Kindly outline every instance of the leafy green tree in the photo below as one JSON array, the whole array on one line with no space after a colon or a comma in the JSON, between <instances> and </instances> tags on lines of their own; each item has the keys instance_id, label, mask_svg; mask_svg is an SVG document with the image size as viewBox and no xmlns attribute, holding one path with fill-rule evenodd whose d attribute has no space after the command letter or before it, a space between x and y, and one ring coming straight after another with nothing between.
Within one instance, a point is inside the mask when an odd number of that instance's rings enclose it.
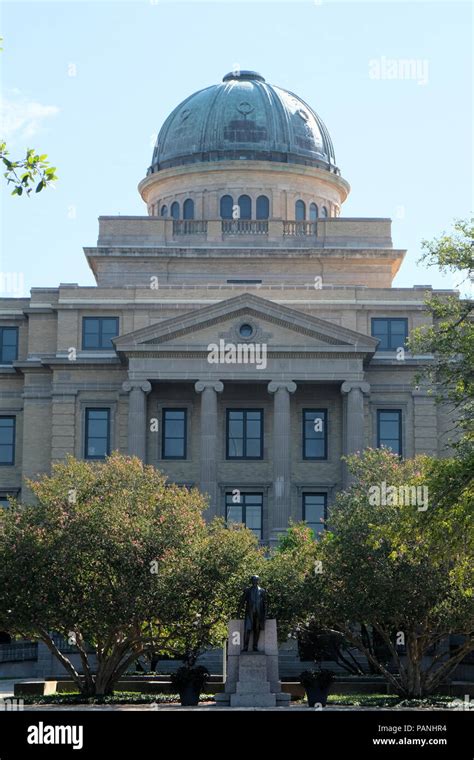
<instances>
[{"instance_id":1,"label":"leafy green tree","mask_svg":"<svg viewBox=\"0 0 474 760\"><path fill-rule=\"evenodd\" d=\"M201 653L207 649L221 646L227 637L227 622L235 617L243 588L248 584L250 574L258 573L264 562L263 550L259 547L255 535L248 529L241 525L227 527L222 519L216 519L210 523L202 539L193 545L192 549L181 561L173 577L173 585L169 587L170 597L168 603L172 619L169 623L175 633L170 643L188 666L193 666Z\"/></svg>"},{"instance_id":2,"label":"leafy green tree","mask_svg":"<svg viewBox=\"0 0 474 760\"><path fill-rule=\"evenodd\" d=\"M474 301L469 298L460 300L456 297L448 297L432 296L425 301L433 319L433 325L419 327L412 331L408 344L411 351L421 355L432 354L434 358L425 363L418 375L417 380L423 379L439 389L437 396L439 401L449 401L456 408L462 428L468 439L473 440L474 398L474 326L473 315ZM442 272L450 271L459 274L459 285L474 277L474 219L467 221L457 221L454 225L454 233L431 241L423 241L422 245L425 251L420 261L431 266L438 266Z\"/></svg>"},{"instance_id":3,"label":"leafy green tree","mask_svg":"<svg viewBox=\"0 0 474 760\"><path fill-rule=\"evenodd\" d=\"M349 490L340 494L332 510L329 529L316 547L323 572L306 577L307 610L321 628L339 634L364 654L374 670L384 675L397 693L405 697L421 697L432 692L474 648L474 608L472 507L473 503L472 480L466 483L461 471L468 464L445 460L441 464L425 456L403 461L389 451L368 449L360 456L349 457L348 462L355 479ZM393 667L367 642L367 631L377 635L392 657ZM445 645L449 633L464 636L462 644L452 651ZM413 498L412 488L428 488L428 502L421 490ZM383 485L397 489L383 495ZM433 646L437 646L435 656L428 656ZM401 653L397 644L405 644L405 653Z\"/></svg>"},{"instance_id":4,"label":"leafy green tree","mask_svg":"<svg viewBox=\"0 0 474 760\"><path fill-rule=\"evenodd\" d=\"M6 168L4 175L8 183L13 185L12 195L16 195L20 196L24 193L29 196L32 191L33 186L36 185L35 193L38 193L53 182L57 180L56 171L56 167L51 166L47 159L47 154L37 154L34 149L27 149L25 157L15 160L9 158L9 152L5 141L0 141L0 159ZM0 43L4 40L0 37ZM0 51L4 50L0 45Z\"/></svg>"},{"instance_id":5,"label":"leafy green tree","mask_svg":"<svg viewBox=\"0 0 474 760\"><path fill-rule=\"evenodd\" d=\"M0 159L6 168L4 175L8 184L13 185L11 194L20 196L24 193L30 195L35 185L36 194L58 179L56 175L56 167L51 166L48 160L46 154L38 155L34 149L28 149L24 158L14 160L10 158L6 143L4 141L0 143Z\"/></svg>"},{"instance_id":6,"label":"leafy green tree","mask_svg":"<svg viewBox=\"0 0 474 760\"><path fill-rule=\"evenodd\" d=\"M139 459L114 454L105 461L98 463L78 461L71 457L65 462L54 465L52 474L29 484L39 503L32 505L13 504L3 515L0 536L0 628L23 636L42 640L63 665L83 694L107 694L133 661L151 649L161 653L172 653L176 637L172 589L182 564L196 554L196 546L207 534L202 512L207 504L197 491L166 484L164 476L152 467L143 465ZM80 656L83 674L79 673L69 658L56 644L52 632L58 633L74 645ZM88 646L92 644L98 663L95 673Z\"/></svg>"}]
</instances>

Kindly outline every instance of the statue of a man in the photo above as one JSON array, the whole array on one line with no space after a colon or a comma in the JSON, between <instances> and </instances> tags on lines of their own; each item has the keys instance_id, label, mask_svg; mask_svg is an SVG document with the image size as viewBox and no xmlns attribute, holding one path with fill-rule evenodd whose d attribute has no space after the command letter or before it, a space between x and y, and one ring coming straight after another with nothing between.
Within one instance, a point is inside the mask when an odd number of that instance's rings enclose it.
<instances>
[{"instance_id":1,"label":"statue of a man","mask_svg":"<svg viewBox=\"0 0 474 760\"><path fill-rule=\"evenodd\" d=\"M253 651L258 651L258 643L260 631L264 629L267 610L267 591L259 586L259 576L254 575L251 579L251 586L244 590L241 600L240 607L240 613L245 604L244 629L244 644L243 651L248 651L250 634L253 631Z\"/></svg>"}]
</instances>

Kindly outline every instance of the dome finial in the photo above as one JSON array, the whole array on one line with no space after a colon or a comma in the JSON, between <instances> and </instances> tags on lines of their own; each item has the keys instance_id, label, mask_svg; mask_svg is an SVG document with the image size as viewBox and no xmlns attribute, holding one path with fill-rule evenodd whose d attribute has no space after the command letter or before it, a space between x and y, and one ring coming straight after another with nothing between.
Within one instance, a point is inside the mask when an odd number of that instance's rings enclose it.
<instances>
[{"instance_id":1,"label":"dome finial","mask_svg":"<svg viewBox=\"0 0 474 760\"><path fill-rule=\"evenodd\" d=\"M265 82L265 79L262 75L255 71L247 70L240 70L236 69L224 76L222 81L241 80L251 80Z\"/></svg>"}]
</instances>

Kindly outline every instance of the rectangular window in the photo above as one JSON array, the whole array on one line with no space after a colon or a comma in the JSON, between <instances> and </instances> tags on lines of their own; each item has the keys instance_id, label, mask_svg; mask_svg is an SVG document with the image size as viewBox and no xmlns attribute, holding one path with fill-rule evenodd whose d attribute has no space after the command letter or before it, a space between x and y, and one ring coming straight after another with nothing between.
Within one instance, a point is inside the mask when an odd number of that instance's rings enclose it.
<instances>
[{"instance_id":1,"label":"rectangular window","mask_svg":"<svg viewBox=\"0 0 474 760\"><path fill-rule=\"evenodd\" d=\"M327 459L327 409L303 409L303 459L320 460Z\"/></svg>"},{"instance_id":2,"label":"rectangular window","mask_svg":"<svg viewBox=\"0 0 474 760\"><path fill-rule=\"evenodd\" d=\"M401 410L377 410L377 446L387 448L402 457L402 414Z\"/></svg>"},{"instance_id":3,"label":"rectangular window","mask_svg":"<svg viewBox=\"0 0 474 760\"><path fill-rule=\"evenodd\" d=\"M163 409L162 420L162 459L186 459L187 420L187 409Z\"/></svg>"},{"instance_id":4,"label":"rectangular window","mask_svg":"<svg viewBox=\"0 0 474 760\"><path fill-rule=\"evenodd\" d=\"M18 358L18 327L0 327L0 364L10 364Z\"/></svg>"},{"instance_id":5,"label":"rectangular window","mask_svg":"<svg viewBox=\"0 0 474 760\"><path fill-rule=\"evenodd\" d=\"M244 409L228 409L227 415L226 454L227 459L263 459L263 410L259 409L254 410Z\"/></svg>"},{"instance_id":6,"label":"rectangular window","mask_svg":"<svg viewBox=\"0 0 474 760\"><path fill-rule=\"evenodd\" d=\"M87 408L85 411L86 416L85 423L85 459L103 459L110 454L110 409L106 408Z\"/></svg>"},{"instance_id":7,"label":"rectangular window","mask_svg":"<svg viewBox=\"0 0 474 760\"><path fill-rule=\"evenodd\" d=\"M323 493L305 493L303 496L303 519L312 530L315 536L322 533L325 528L325 522L327 518L327 494Z\"/></svg>"},{"instance_id":8,"label":"rectangular window","mask_svg":"<svg viewBox=\"0 0 474 760\"><path fill-rule=\"evenodd\" d=\"M9 508L10 504L9 500L9 496L19 498L19 490L5 491L0 491L0 508Z\"/></svg>"},{"instance_id":9,"label":"rectangular window","mask_svg":"<svg viewBox=\"0 0 474 760\"><path fill-rule=\"evenodd\" d=\"M2 416L0 419L0 466L14 465L15 461L15 434L16 420L14 416Z\"/></svg>"},{"instance_id":10,"label":"rectangular window","mask_svg":"<svg viewBox=\"0 0 474 760\"><path fill-rule=\"evenodd\" d=\"M82 326L82 350L113 350L112 338L117 337L119 332L119 319L116 317L83 317Z\"/></svg>"},{"instance_id":11,"label":"rectangular window","mask_svg":"<svg viewBox=\"0 0 474 760\"><path fill-rule=\"evenodd\" d=\"M383 351L394 351L401 347L404 347L408 336L408 322L407 318L372 318L371 322L372 336L381 340L376 350Z\"/></svg>"},{"instance_id":12,"label":"rectangular window","mask_svg":"<svg viewBox=\"0 0 474 760\"><path fill-rule=\"evenodd\" d=\"M226 493L226 517L227 523L242 523L248 528L253 531L260 541L262 540L262 520L263 494L238 493L238 497L235 491L230 493Z\"/></svg>"}]
</instances>

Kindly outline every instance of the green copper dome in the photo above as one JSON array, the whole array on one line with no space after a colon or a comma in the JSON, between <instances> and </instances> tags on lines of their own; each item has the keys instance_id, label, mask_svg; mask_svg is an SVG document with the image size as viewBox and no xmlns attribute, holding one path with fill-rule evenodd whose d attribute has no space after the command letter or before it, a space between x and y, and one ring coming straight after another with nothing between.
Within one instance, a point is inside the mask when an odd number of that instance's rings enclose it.
<instances>
[{"instance_id":1,"label":"green copper dome","mask_svg":"<svg viewBox=\"0 0 474 760\"><path fill-rule=\"evenodd\" d=\"M176 107L164 122L158 136L148 174L180 165L228 160L261 160L313 166L338 174L331 138L323 122L307 103L291 92L267 83L261 75L251 70L228 73L221 83L203 89L191 95Z\"/></svg>"}]
</instances>

